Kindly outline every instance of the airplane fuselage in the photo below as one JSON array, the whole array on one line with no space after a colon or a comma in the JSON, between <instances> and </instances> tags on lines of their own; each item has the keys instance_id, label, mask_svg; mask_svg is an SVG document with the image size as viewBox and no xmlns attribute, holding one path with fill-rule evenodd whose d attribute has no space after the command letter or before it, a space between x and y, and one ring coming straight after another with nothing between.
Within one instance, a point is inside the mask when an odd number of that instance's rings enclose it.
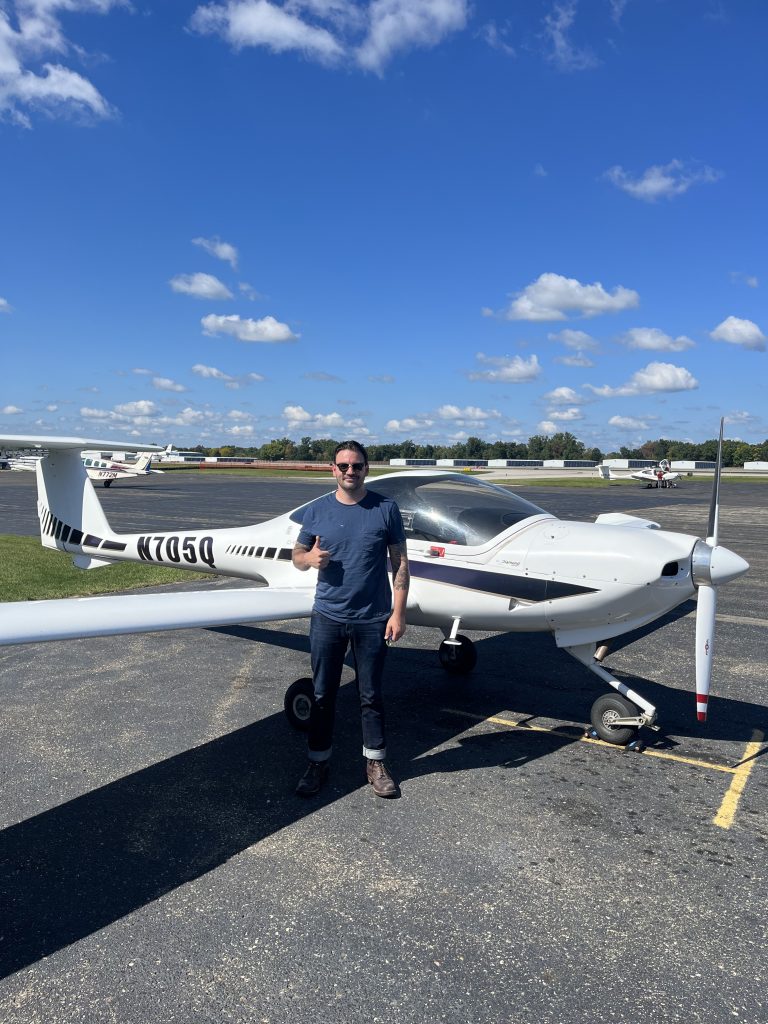
<instances>
[{"instance_id":1,"label":"airplane fuselage","mask_svg":"<svg viewBox=\"0 0 768 1024\"><path fill-rule=\"evenodd\" d=\"M408 540L411 581L407 615L409 623L442 627L457 615L466 629L553 632L560 646L606 639L643 625L688 599L695 592L691 576L691 555L698 538L654 529L564 521L541 514L518 524L483 545L434 544L417 540ZM89 554L94 560L139 562L265 582L272 587L307 587L310 575L293 567L291 555L301 527L288 513L262 524L238 528L132 534L84 535L41 508L41 532L44 546Z\"/></svg>"}]
</instances>

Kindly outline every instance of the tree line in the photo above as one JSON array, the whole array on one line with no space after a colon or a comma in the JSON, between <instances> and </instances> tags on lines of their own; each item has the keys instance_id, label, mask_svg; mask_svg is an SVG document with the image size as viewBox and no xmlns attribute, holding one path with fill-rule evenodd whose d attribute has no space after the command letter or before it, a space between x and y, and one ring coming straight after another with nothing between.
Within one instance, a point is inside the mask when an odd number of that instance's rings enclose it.
<instances>
[{"instance_id":1,"label":"tree line","mask_svg":"<svg viewBox=\"0 0 768 1024\"><path fill-rule=\"evenodd\" d=\"M603 453L598 447L587 447L570 432L559 432L550 436L534 435L525 443L510 441L487 441L474 436L450 445L419 444L411 440L392 443L366 445L371 462L386 462L394 458L485 460L493 459L572 460L601 461L606 458L661 460L715 461L717 453L717 438L698 443L665 439L649 440L638 448L621 447L616 451ZM231 446L207 447L199 445L192 449L208 456L253 458L268 461L329 462L339 441L332 438L315 439L305 435L297 442L285 436L254 447ZM723 462L725 466L741 466L748 461L768 461L768 438L760 444L723 440Z\"/></svg>"}]
</instances>

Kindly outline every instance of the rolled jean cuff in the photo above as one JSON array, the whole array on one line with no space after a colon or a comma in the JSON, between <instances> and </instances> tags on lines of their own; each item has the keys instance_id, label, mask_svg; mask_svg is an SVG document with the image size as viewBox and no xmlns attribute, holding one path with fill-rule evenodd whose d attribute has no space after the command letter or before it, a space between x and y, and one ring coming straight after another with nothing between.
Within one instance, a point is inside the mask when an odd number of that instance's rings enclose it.
<instances>
[{"instance_id":1,"label":"rolled jean cuff","mask_svg":"<svg viewBox=\"0 0 768 1024\"><path fill-rule=\"evenodd\" d=\"M332 752L332 748L322 751L308 750L308 759L312 762L322 763L329 760Z\"/></svg>"},{"instance_id":2,"label":"rolled jean cuff","mask_svg":"<svg viewBox=\"0 0 768 1024\"><path fill-rule=\"evenodd\" d=\"M386 760L386 748L380 749L371 749L363 746L363 757L370 760Z\"/></svg>"}]
</instances>

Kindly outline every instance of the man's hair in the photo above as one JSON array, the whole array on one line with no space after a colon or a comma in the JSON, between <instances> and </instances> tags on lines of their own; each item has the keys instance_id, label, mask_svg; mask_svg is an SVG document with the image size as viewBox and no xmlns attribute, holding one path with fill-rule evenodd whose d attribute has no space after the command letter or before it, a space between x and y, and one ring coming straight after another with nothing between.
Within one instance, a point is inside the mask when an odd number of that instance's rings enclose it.
<instances>
[{"instance_id":1,"label":"man's hair","mask_svg":"<svg viewBox=\"0 0 768 1024\"><path fill-rule=\"evenodd\" d=\"M337 444L337 445L334 451L332 460L335 464L336 457L340 451L349 450L356 452L362 457L366 465L368 464L368 455L366 449L358 442L354 440L348 440Z\"/></svg>"}]
</instances>

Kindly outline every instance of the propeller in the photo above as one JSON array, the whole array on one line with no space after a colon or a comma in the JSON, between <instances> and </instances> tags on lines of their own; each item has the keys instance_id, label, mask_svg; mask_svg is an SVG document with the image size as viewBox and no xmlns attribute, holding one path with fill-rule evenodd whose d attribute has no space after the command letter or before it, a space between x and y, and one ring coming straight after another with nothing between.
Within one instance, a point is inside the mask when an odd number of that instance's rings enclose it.
<instances>
[{"instance_id":1,"label":"propeller","mask_svg":"<svg viewBox=\"0 0 768 1024\"><path fill-rule=\"evenodd\" d=\"M749 568L748 562L728 549L718 545L719 524L719 497L722 461L723 421L721 417L717 457L709 515L706 541L699 540L694 547L692 558L692 580L698 591L695 638L696 688L696 705L698 722L706 722L714 649L714 636L717 600L717 586L743 575Z\"/></svg>"}]
</instances>

